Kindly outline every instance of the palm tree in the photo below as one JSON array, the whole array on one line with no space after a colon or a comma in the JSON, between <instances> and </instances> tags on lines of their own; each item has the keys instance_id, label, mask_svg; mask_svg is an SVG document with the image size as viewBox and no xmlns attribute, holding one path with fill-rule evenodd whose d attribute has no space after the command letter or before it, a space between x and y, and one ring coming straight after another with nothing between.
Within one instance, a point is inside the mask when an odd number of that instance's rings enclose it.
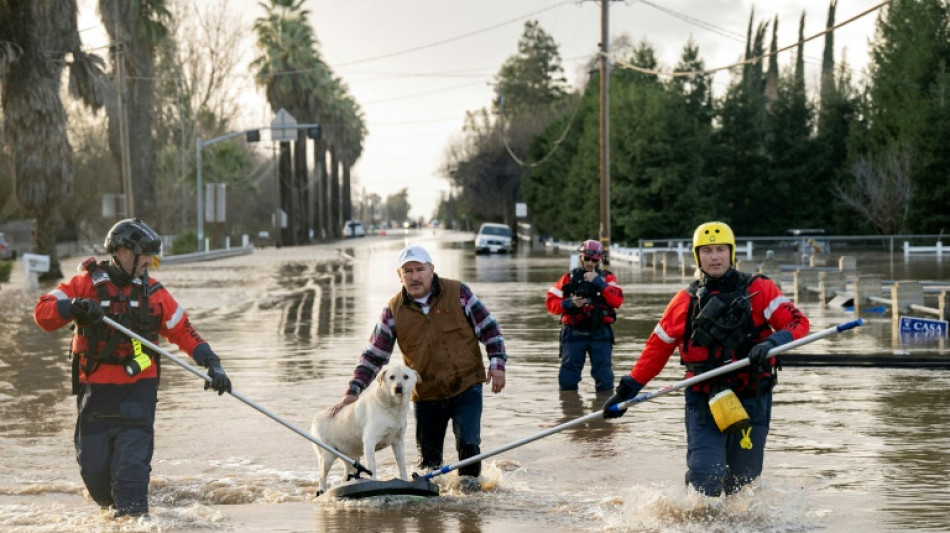
<instances>
[{"instance_id":1,"label":"palm tree","mask_svg":"<svg viewBox=\"0 0 950 533\"><path fill-rule=\"evenodd\" d=\"M50 256L50 269L41 279L57 279L62 277L55 238L61 204L73 193L73 158L66 127L67 117L60 95L61 78L67 54L72 54L70 73L70 90L88 106L98 109L103 103L103 90L96 77L101 74L101 59L82 52L77 27L77 8L75 0L0 0L0 104L3 110L2 139L11 149L17 199L36 220L33 239L34 252Z\"/></svg>"},{"instance_id":2,"label":"palm tree","mask_svg":"<svg viewBox=\"0 0 950 533\"><path fill-rule=\"evenodd\" d=\"M99 0L98 8L100 17L111 40L114 64L123 74L126 84L118 89L122 91L122 99L125 110L127 138L134 205L130 211L147 219L156 215L155 164L155 152L153 143L154 89L155 58L158 46L168 35L168 22L172 17L163 0ZM119 164L123 162L120 135L118 97L108 100L110 148ZM119 74L118 70L113 72L114 77Z\"/></svg>"},{"instance_id":3,"label":"palm tree","mask_svg":"<svg viewBox=\"0 0 950 533\"><path fill-rule=\"evenodd\" d=\"M284 108L300 122L314 120L312 94L321 84L324 75L328 70L316 51L317 43L308 20L309 12L302 8L303 0L270 0L269 4L260 3L265 10L265 16L255 20L254 29L257 34L257 45L262 54L252 61L251 67L257 70L256 82L265 89L267 99L274 112ZM287 212L290 226L283 234L283 241L287 244L296 244L301 236L305 225L309 225L309 207L305 151L306 139L304 132L300 130L295 148L297 154L295 178L289 175L291 164L280 164L284 174L280 176L281 190L281 206ZM289 161L289 144L281 143L281 159Z\"/></svg>"},{"instance_id":4,"label":"palm tree","mask_svg":"<svg viewBox=\"0 0 950 533\"><path fill-rule=\"evenodd\" d=\"M341 139L341 151L340 155L343 167L342 200L342 216L344 220L352 219L351 188L350 171L352 167L362 154L365 137L367 132L362 112L359 105L351 95L346 94L342 102L345 117Z\"/></svg>"}]
</instances>

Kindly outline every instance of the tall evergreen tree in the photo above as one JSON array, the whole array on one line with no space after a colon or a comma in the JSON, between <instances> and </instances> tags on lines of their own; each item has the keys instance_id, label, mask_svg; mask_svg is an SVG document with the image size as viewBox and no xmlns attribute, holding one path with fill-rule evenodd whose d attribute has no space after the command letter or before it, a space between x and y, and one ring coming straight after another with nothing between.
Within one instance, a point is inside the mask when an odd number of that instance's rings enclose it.
<instances>
[{"instance_id":1,"label":"tall evergreen tree","mask_svg":"<svg viewBox=\"0 0 950 533\"><path fill-rule=\"evenodd\" d=\"M950 138L947 134L950 106L945 93L950 79L946 67L950 62L950 41L948 7L943 0L894 0L877 19L877 37L871 46L869 144L863 147L863 153L872 156L886 152L909 150L911 155L910 174L916 192L909 211L908 229L913 232L936 233L950 230L950 212L945 208L950 202L950 181L946 178L950 170Z\"/></svg>"},{"instance_id":2,"label":"tall evergreen tree","mask_svg":"<svg viewBox=\"0 0 950 533\"><path fill-rule=\"evenodd\" d=\"M530 141L562 110L567 92L557 44L535 21L528 21L518 44L518 52L506 60L496 77L495 117L490 117L485 110L469 114L462 137L450 147L442 172L459 188L459 198L469 206L474 219L503 221L509 224L514 224L514 210L525 171L521 165L530 166L540 163L527 159L527 152Z\"/></svg>"},{"instance_id":3,"label":"tall evergreen tree","mask_svg":"<svg viewBox=\"0 0 950 533\"><path fill-rule=\"evenodd\" d=\"M750 17L748 42L746 60L752 60L743 65L740 76L733 80L720 104L719 127L713 138L715 149L711 151L711 160L717 179L718 188L710 199L715 210L714 216L732 224L736 231L748 235L762 232L764 221L770 220L775 211L771 201L773 190L768 184L769 161L765 144L767 133L767 121L764 75L761 61L754 59L762 56L764 36L767 26L763 24L758 25L752 34L753 23Z\"/></svg>"}]
</instances>

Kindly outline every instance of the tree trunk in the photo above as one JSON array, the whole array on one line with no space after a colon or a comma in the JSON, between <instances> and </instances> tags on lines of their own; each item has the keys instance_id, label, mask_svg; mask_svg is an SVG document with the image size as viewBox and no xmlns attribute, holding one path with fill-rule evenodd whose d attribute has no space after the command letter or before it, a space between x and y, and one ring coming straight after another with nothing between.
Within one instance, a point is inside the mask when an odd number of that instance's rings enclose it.
<instances>
[{"instance_id":1,"label":"tree trunk","mask_svg":"<svg viewBox=\"0 0 950 533\"><path fill-rule=\"evenodd\" d=\"M353 218L352 213L351 182L350 172L351 164L349 160L345 160L342 162L343 170L342 175L343 179L342 184L342 216L343 220L350 220Z\"/></svg>"},{"instance_id":2,"label":"tree trunk","mask_svg":"<svg viewBox=\"0 0 950 533\"><path fill-rule=\"evenodd\" d=\"M295 225L295 214L292 183L291 152L290 142L280 142L280 150L278 164L278 181L280 201L281 208L286 215L287 223L286 227L280 228L281 244L287 246L291 246L296 244Z\"/></svg>"},{"instance_id":3,"label":"tree trunk","mask_svg":"<svg viewBox=\"0 0 950 533\"><path fill-rule=\"evenodd\" d=\"M120 62L124 72L125 87L116 87L113 79L113 91L122 91L123 110L118 109L117 92L106 107L109 120L109 144L120 169L123 163L119 125L119 113L124 111L129 155L129 161L134 205L131 210L135 215L147 220L156 217L155 160L152 132L154 112L154 44L148 42L146 38L136 34L137 16L142 16L133 9L132 3L115 0L100 0L99 11L106 30L114 44L112 51L114 68ZM113 68L113 77L117 75L117 69Z\"/></svg>"},{"instance_id":4,"label":"tree trunk","mask_svg":"<svg viewBox=\"0 0 950 533\"><path fill-rule=\"evenodd\" d=\"M306 151L307 147L307 138L303 130L298 130L298 139L295 143L294 150L294 184L292 197L295 204L295 211L297 215L296 230L298 234L298 244L310 243L310 232L312 228L309 206L309 180Z\"/></svg>"},{"instance_id":5,"label":"tree trunk","mask_svg":"<svg viewBox=\"0 0 950 533\"><path fill-rule=\"evenodd\" d=\"M336 156L336 149L331 145L329 150L330 168L330 211L331 215L330 224L330 234L336 239L342 238L342 224L340 204L340 181L339 162Z\"/></svg>"},{"instance_id":6,"label":"tree trunk","mask_svg":"<svg viewBox=\"0 0 950 533\"><path fill-rule=\"evenodd\" d=\"M327 171L326 166L326 152L325 143L320 140L313 140L315 168L314 189L315 191L314 206L315 235L318 240L323 241L327 239L328 235L327 229L326 188L327 181L326 176Z\"/></svg>"}]
</instances>

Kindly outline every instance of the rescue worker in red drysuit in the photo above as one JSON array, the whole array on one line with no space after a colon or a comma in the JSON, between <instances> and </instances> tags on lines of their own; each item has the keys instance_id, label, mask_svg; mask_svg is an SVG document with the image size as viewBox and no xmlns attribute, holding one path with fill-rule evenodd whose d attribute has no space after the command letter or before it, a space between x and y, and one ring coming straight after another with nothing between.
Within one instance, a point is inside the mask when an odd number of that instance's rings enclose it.
<instances>
[{"instance_id":1,"label":"rescue worker in red drysuit","mask_svg":"<svg viewBox=\"0 0 950 533\"><path fill-rule=\"evenodd\" d=\"M159 355L101 322L104 315L156 344L159 336L165 337L207 369L210 380L204 386L222 394L231 390L231 384L221 365L219 358L191 325L187 315L162 285L148 276L148 267L161 250L160 236L140 219L126 219L115 224L105 238L105 250L112 255L110 261L97 262L92 257L80 264L79 273L39 299L34 311L34 320L44 331L51 332L73 321L76 329L71 345L73 368L73 393L77 395L78 414L74 440L81 476L93 500L104 508L114 508L114 516L145 516L148 512L148 489L154 445L154 426L159 375Z\"/></svg>"},{"instance_id":2,"label":"rescue worker in red drysuit","mask_svg":"<svg viewBox=\"0 0 950 533\"><path fill-rule=\"evenodd\" d=\"M663 369L677 347L688 378L747 356L751 364L736 371L704 381L686 389L687 484L706 496L734 493L761 475L772 406L772 389L776 382L777 360L765 357L770 349L808 335L809 321L769 278L759 275L749 275L735 269L735 237L730 227L722 222L710 222L698 226L693 237L693 252L701 277L672 298L630 373L621 379L614 395L604 404L604 417L609 418L621 417L625 410L610 409L615 405L637 396L641 389ZM714 421L709 404L710 397L728 388L735 392L749 416L751 425L736 432L722 432Z\"/></svg>"},{"instance_id":3,"label":"rescue worker in red drysuit","mask_svg":"<svg viewBox=\"0 0 950 533\"><path fill-rule=\"evenodd\" d=\"M551 314L561 315L560 322L562 326L560 334L559 351L561 362L558 378L560 391L576 391L581 380L586 355L589 354L591 368L590 373L594 381L596 392L612 391L614 387L614 376L612 368L612 348L615 341L611 325L616 321L616 309L623 304L623 292L615 276L611 272L598 268L605 255L604 246L598 240L587 240L579 247L581 266L563 275L548 291L546 297L546 307Z\"/></svg>"}]
</instances>

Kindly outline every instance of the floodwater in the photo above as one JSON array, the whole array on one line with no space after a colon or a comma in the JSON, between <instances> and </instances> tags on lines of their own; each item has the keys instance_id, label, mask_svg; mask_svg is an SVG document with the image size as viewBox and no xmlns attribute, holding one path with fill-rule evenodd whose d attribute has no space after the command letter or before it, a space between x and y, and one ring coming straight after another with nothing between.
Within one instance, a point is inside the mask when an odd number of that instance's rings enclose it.
<instances>
[{"instance_id":1,"label":"floodwater","mask_svg":"<svg viewBox=\"0 0 950 533\"><path fill-rule=\"evenodd\" d=\"M316 459L309 442L232 397L204 392L200 379L166 361L163 367L148 520L109 519L85 495L73 452L74 398L69 395L68 330L45 334L32 323L31 312L37 296L51 287L24 291L20 269L0 291L0 474L0 523L4 531L235 531L445 533L535 532L825 532L950 531L950 371L884 368L788 367L781 373L763 477L738 495L708 501L684 489L685 444L682 396L676 392L635 407L616 422L597 420L504 452L484 461L482 493L460 493L454 472L436 478L443 490L438 498L383 497L327 502L317 499ZM252 255L202 263L163 266L152 273L189 312L195 325L220 355L236 389L291 423L307 429L314 412L338 402L381 308L398 287L393 259L408 241L429 246L440 275L464 279L500 321L510 354L507 389L497 395L486 392L482 451L490 451L598 410L605 398L595 396L587 375L578 394L557 392L557 321L544 310L544 292L568 266L566 253L520 251L514 256L474 256L465 234L425 233L349 240L335 245L259 250ZM614 360L617 373L628 370L671 295L688 280L617 263L613 266L627 297L620 314ZM868 316L869 325L799 348L814 353L894 352L889 317ZM816 331L854 318L845 312L802 303ZM648 388L652 390L682 379L680 366L672 363ZM380 478L396 475L390 450L377 453ZM410 416L407 451L410 464L417 459ZM922 278L937 279L943 271L923 266ZM457 461L449 435L445 460ZM340 481L340 465L331 472L331 483ZM925 345L913 349L940 352L942 347Z\"/></svg>"}]
</instances>

